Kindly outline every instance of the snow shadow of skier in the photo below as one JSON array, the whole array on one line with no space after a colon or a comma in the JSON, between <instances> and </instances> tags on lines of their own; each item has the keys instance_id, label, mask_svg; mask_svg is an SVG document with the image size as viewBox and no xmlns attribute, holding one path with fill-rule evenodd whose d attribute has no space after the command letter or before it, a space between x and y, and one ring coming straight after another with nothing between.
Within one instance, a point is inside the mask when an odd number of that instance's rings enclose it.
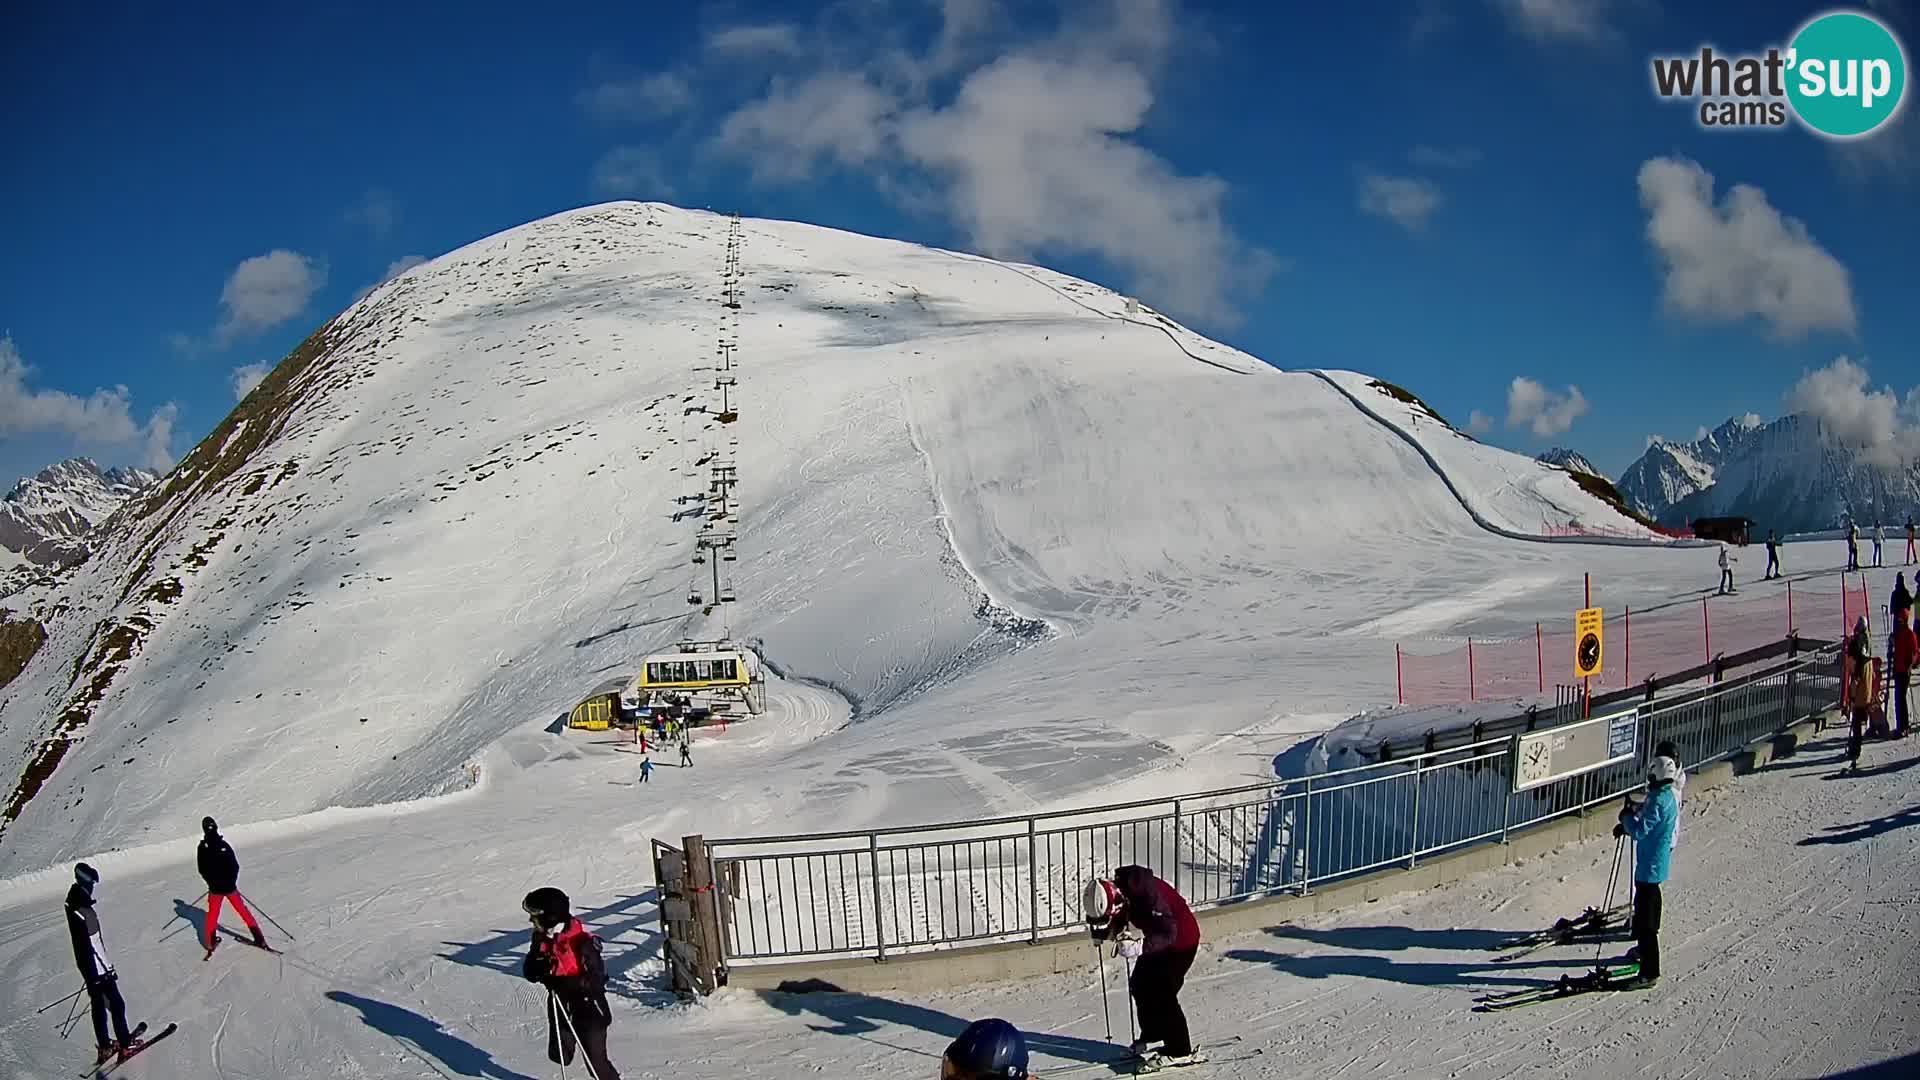
<instances>
[{"instance_id":1,"label":"snow shadow of skier","mask_svg":"<svg viewBox=\"0 0 1920 1080\"><path fill-rule=\"evenodd\" d=\"M1915 1052L1896 1059L1848 1069L1844 1071L1826 1074L1824 1080L1903 1080L1920 1074L1920 1052Z\"/></svg>"},{"instance_id":2,"label":"snow shadow of skier","mask_svg":"<svg viewBox=\"0 0 1920 1080\"><path fill-rule=\"evenodd\" d=\"M429 1057L452 1071L454 1075L499 1080L537 1080L500 1065L485 1051L447 1032L439 1023L404 1008L335 989L324 994L327 999L358 1009L364 1024L388 1036L416 1054L430 1069L447 1076Z\"/></svg>"},{"instance_id":3,"label":"snow shadow of skier","mask_svg":"<svg viewBox=\"0 0 1920 1080\"><path fill-rule=\"evenodd\" d=\"M192 942L204 948L206 912L204 908L175 897L173 904L175 917L182 925L174 927L160 937L159 942L163 943L176 935L182 930L190 927L193 932ZM224 936L236 940L245 941L249 939L232 928L222 927L218 931Z\"/></svg>"},{"instance_id":4,"label":"snow shadow of skier","mask_svg":"<svg viewBox=\"0 0 1920 1080\"><path fill-rule=\"evenodd\" d=\"M889 1027L913 1028L950 1041L966 1029L971 1021L920 1005L843 991L833 984L817 979L784 982L779 989L758 992L765 1003L791 1016L814 1014L829 1023L808 1025L812 1030L827 1034L861 1038ZM1120 1050L1110 1043L1021 1029L1030 1052L1076 1062L1095 1064L1114 1062ZM937 1059L944 1044L924 1053ZM865 1040L892 1046L875 1039Z\"/></svg>"},{"instance_id":5,"label":"snow shadow of skier","mask_svg":"<svg viewBox=\"0 0 1920 1080\"><path fill-rule=\"evenodd\" d=\"M1541 976L1526 969L1547 966L1592 967L1592 953L1569 958L1526 958L1505 963L1403 962L1362 950L1395 950L1423 948L1436 950L1479 948L1514 935L1485 931L1420 931L1404 927L1364 927L1303 932L1294 927L1268 928L1267 933L1278 938L1296 938L1349 950L1332 953L1285 953L1256 949L1232 949L1221 954L1224 958L1249 963L1262 963L1300 978L1325 979L1344 976L1413 985L1482 987L1496 985L1539 986Z\"/></svg>"},{"instance_id":6,"label":"snow shadow of skier","mask_svg":"<svg viewBox=\"0 0 1920 1080\"><path fill-rule=\"evenodd\" d=\"M579 910L575 913L589 931L603 941L608 993L645 1005L664 1006L680 1001L666 985L664 970L652 987L629 976L633 969L660 956L664 941L658 930L658 889L652 887L639 893L623 896L605 905ZM443 941L452 950L439 955L456 963L488 969L520 980L521 966L530 945L530 934L525 925L511 930L495 930L492 937L476 942Z\"/></svg>"},{"instance_id":7,"label":"snow shadow of skier","mask_svg":"<svg viewBox=\"0 0 1920 1080\"><path fill-rule=\"evenodd\" d=\"M1846 825L1830 826L1825 831L1833 835L1811 836L1797 842L1797 846L1850 843L1867 840L1898 829L1920 825L1920 805L1915 805L1898 812L1873 819Z\"/></svg>"}]
</instances>

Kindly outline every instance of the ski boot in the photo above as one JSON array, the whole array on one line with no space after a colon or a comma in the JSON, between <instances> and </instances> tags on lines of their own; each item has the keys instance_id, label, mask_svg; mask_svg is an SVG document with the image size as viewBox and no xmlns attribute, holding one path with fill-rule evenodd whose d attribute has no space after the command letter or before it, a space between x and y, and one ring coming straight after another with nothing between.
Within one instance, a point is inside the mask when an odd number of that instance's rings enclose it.
<instances>
[{"instance_id":1,"label":"ski boot","mask_svg":"<svg viewBox=\"0 0 1920 1080\"><path fill-rule=\"evenodd\" d=\"M119 1045L114 1043L110 1043L97 1048L96 1068L105 1066L119 1054Z\"/></svg>"},{"instance_id":2,"label":"ski boot","mask_svg":"<svg viewBox=\"0 0 1920 1080\"><path fill-rule=\"evenodd\" d=\"M1142 1056L1140 1064L1135 1071L1139 1074L1153 1073L1172 1068L1182 1068L1207 1063L1209 1059L1205 1053L1195 1050L1187 1054L1175 1056L1166 1054L1160 1051L1151 1051Z\"/></svg>"},{"instance_id":3,"label":"ski boot","mask_svg":"<svg viewBox=\"0 0 1920 1080\"><path fill-rule=\"evenodd\" d=\"M251 944L255 947L264 950L272 951L271 950L262 932L257 927L253 931Z\"/></svg>"},{"instance_id":4,"label":"ski boot","mask_svg":"<svg viewBox=\"0 0 1920 1080\"><path fill-rule=\"evenodd\" d=\"M215 936L208 941L205 945L205 954L203 957L203 961L211 958L219 943L219 937Z\"/></svg>"}]
</instances>

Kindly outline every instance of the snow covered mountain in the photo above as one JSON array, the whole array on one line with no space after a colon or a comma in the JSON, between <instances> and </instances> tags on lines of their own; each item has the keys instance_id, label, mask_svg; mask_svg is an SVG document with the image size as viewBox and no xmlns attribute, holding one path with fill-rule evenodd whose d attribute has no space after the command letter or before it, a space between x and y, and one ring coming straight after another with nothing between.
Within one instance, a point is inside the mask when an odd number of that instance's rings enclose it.
<instances>
[{"instance_id":1,"label":"snow covered mountain","mask_svg":"<svg viewBox=\"0 0 1920 1080\"><path fill-rule=\"evenodd\" d=\"M0 500L0 547L31 563L44 566L70 564L86 557L85 537L124 503L159 480L159 474L148 470L120 467L103 470L91 459L75 458L47 467L33 477L24 478Z\"/></svg>"},{"instance_id":2,"label":"snow covered mountain","mask_svg":"<svg viewBox=\"0 0 1920 1080\"><path fill-rule=\"evenodd\" d=\"M1590 461L1576 451L1560 447L1554 447L1535 456L1536 460L1571 471L1586 473L1591 475L1604 476Z\"/></svg>"},{"instance_id":3,"label":"snow covered mountain","mask_svg":"<svg viewBox=\"0 0 1920 1080\"><path fill-rule=\"evenodd\" d=\"M1920 463L1903 468L1883 468L1861 461L1856 453L1830 438L1815 419L1792 414L1766 424L1751 415L1732 419L1700 439L1683 445L1657 441L1622 475L1618 488L1635 508L1664 524L1677 525L1700 516L1742 515L1783 533L1832 529L1854 520L1864 527L1881 520L1890 525L1920 512Z\"/></svg>"},{"instance_id":4,"label":"snow covered mountain","mask_svg":"<svg viewBox=\"0 0 1920 1080\"><path fill-rule=\"evenodd\" d=\"M1557 596L1606 553L1511 538L1571 519L1630 531L1635 525L1556 470L1453 434L1363 375L1280 371L1107 290L1042 269L800 225L621 202L564 213L487 238L395 277L316 330L157 487L101 530L95 554L59 586L22 593L15 610L47 635L20 676L0 690L0 761L19 763L0 820L0 873L145 840L193 835L215 792L223 823L402 800L464 788L477 773L554 751L538 730L604 681L675 641L732 635L753 643L783 680L763 727L795 739L778 782L754 771L711 782L696 819L710 831L841 826L1052 804L1157 770L1252 727L1315 723L1393 698L1393 667L1379 639L1472 616L1503 633L1564 607ZM737 604L688 603L710 568L690 563L713 462L738 469ZM1356 565L1354 552L1392 537L1392 566ZM1691 555L1625 548L1638 568Z\"/></svg>"}]
</instances>

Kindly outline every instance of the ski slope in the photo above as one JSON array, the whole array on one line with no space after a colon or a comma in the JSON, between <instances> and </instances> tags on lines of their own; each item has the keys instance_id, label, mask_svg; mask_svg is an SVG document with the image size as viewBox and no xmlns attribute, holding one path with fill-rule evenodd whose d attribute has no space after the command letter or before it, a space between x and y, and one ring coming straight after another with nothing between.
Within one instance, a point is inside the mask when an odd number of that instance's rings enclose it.
<instances>
[{"instance_id":1,"label":"ski slope","mask_svg":"<svg viewBox=\"0 0 1920 1080\"><path fill-rule=\"evenodd\" d=\"M202 913L186 844L170 865L120 871L118 857L104 859L101 911L133 1016L183 1024L138 1067L149 1078L547 1078L540 995L517 975L527 936L516 903L528 885L563 881L606 946L614 983L613 1057L627 1077L706 1080L803 1075L934 1077L941 1048L969 1019L999 1014L1029 1031L1043 1069L1110 1056L1094 972L929 995L761 994L734 990L688 1005L656 990L660 949L650 888L632 870L645 841L624 823L649 806L667 832L705 817L672 807L697 800L704 768L777 768L779 748L700 744L692 773L664 767L647 788L630 787L636 758L594 743L504 772L488 790L397 816L338 821L308 832L232 829L248 896L297 936L273 957L231 941L206 963L193 939ZM1663 984L1647 994L1591 997L1489 1015L1469 1012L1475 996L1584 970L1593 946L1552 948L1509 966L1490 963L1492 942L1601 902L1613 846L1597 841L1436 890L1206 943L1183 998L1200 1040L1222 1057L1206 1074L1244 1080L1285 1076L1730 1078L1912 1075L1920 1004L1920 945L1911 915L1920 869L1910 745L1870 744L1861 778L1833 780L1841 740L1829 737L1730 788L1691 792L1665 915ZM36 1080L72 1075L89 1051L85 1023L70 1041L55 1034L59 1014L31 1015L75 984L59 903L64 878L0 887L0 996L8 1022L0 1039L0 1076ZM544 743L514 737L500 750L526 756ZM1127 1038L1116 992L1113 1038ZM1845 1071L1896 1059L1883 1073Z\"/></svg>"},{"instance_id":2,"label":"ski slope","mask_svg":"<svg viewBox=\"0 0 1920 1080\"><path fill-rule=\"evenodd\" d=\"M157 490L120 517L70 587L34 598L52 636L25 674L0 693L0 760L23 761L62 729L72 745L0 840L0 874L24 873L76 855L191 835L213 791L223 818L259 821L446 793L472 783L483 750L511 732L536 729L649 651L730 632L755 644L775 669L844 698L848 730L793 751L806 779L761 802L754 824L805 827L998 812L1093 795L1240 731L1283 729L1385 700L1397 612L1437 626L1555 589L1609 562L1652 586L1697 572L1688 553L1564 552L1506 541L1475 524L1454 492L1505 507L1506 469L1539 470L1527 458L1479 447L1440 474L1318 374L1281 371L1095 286L1043 270L793 223L744 221L740 310L722 305L729 218L654 204L618 203L562 214L476 242L388 281L320 330ZM696 520L676 516L716 453L733 453L741 483L736 606L710 617L687 603ZM707 412L722 344L734 347L739 422L723 427ZM1507 516L1517 529L1533 520L1531 495Z\"/></svg>"}]
</instances>

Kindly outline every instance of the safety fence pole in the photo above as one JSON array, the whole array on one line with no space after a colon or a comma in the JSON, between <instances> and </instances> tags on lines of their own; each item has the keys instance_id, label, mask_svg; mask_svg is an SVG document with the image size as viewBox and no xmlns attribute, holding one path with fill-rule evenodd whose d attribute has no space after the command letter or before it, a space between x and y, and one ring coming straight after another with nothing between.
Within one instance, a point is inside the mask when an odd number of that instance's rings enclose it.
<instances>
[{"instance_id":1,"label":"safety fence pole","mask_svg":"<svg viewBox=\"0 0 1920 1080\"><path fill-rule=\"evenodd\" d=\"M1544 693L1544 666L1543 641L1541 624L1536 622L1536 656L1538 681L1537 692Z\"/></svg>"},{"instance_id":2,"label":"safety fence pole","mask_svg":"<svg viewBox=\"0 0 1920 1080\"><path fill-rule=\"evenodd\" d=\"M1467 652L1469 683L1469 696L1471 701L1477 701L1475 682L1473 640L1469 637L1467 643Z\"/></svg>"}]
</instances>

